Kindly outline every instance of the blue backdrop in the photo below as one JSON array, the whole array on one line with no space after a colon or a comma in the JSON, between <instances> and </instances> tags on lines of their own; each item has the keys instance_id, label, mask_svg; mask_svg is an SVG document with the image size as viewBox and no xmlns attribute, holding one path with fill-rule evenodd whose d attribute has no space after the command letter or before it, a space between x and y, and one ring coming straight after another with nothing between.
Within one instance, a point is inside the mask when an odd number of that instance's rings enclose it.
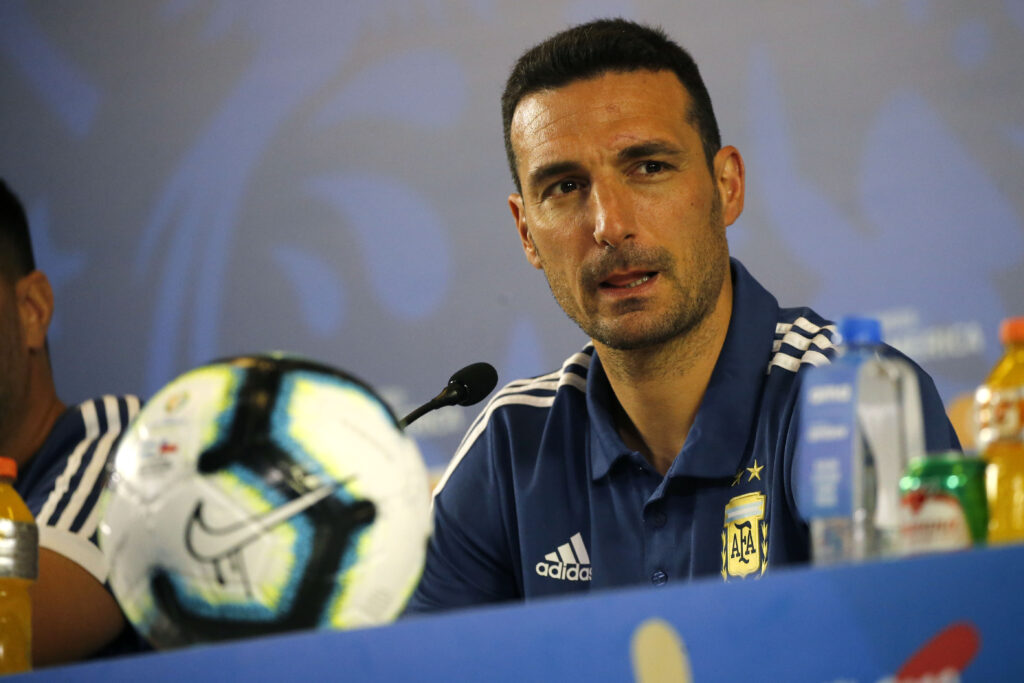
<instances>
[{"instance_id":1,"label":"blue backdrop","mask_svg":"<svg viewBox=\"0 0 1024 683\"><path fill-rule=\"evenodd\" d=\"M29 207L40 264L54 281L58 310L50 342L61 395L67 402L110 391L150 394L178 373L215 357L269 348L300 352L350 370L377 387L401 414L437 392L452 371L473 360L489 360L505 381L551 370L586 340L552 301L542 276L524 260L505 200L511 188L502 147L498 99L508 68L523 49L569 24L597 16L622 15L659 24L696 55L709 85L725 141L739 147L749 166L746 212L729 232L732 251L787 305L810 304L829 317L858 312L882 317L888 339L931 371L946 401L977 386L1000 353L995 329L1003 316L1024 313L1024 105L1024 2L988 0L970 3L857 1L730 3L701 1L467 0L306 0L300 3L234 0L106 0L102 2L5 0L0 6L0 171ZM465 409L447 409L413 427L429 464L443 466L473 414Z\"/></svg>"}]
</instances>

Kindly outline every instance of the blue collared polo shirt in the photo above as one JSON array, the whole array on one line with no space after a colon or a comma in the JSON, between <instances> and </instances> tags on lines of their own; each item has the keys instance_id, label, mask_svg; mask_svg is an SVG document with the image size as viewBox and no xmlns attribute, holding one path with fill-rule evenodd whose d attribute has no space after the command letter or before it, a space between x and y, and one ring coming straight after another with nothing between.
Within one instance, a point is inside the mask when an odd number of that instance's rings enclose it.
<instances>
[{"instance_id":1,"label":"blue collared polo shirt","mask_svg":"<svg viewBox=\"0 0 1024 683\"><path fill-rule=\"evenodd\" d=\"M756 579L770 568L809 559L808 532L796 509L792 483L801 376L808 366L826 363L834 356L833 326L809 308L784 308L733 258L734 301L727 336L687 439L664 477L639 453L626 448L612 420L616 400L596 351L589 345L566 360L559 372L510 383L497 393L471 426L434 494L434 526L423 576L407 610L415 612L632 585L662 585L715 574L728 581ZM929 451L959 446L932 380L914 364L919 375Z\"/></svg>"}]
</instances>

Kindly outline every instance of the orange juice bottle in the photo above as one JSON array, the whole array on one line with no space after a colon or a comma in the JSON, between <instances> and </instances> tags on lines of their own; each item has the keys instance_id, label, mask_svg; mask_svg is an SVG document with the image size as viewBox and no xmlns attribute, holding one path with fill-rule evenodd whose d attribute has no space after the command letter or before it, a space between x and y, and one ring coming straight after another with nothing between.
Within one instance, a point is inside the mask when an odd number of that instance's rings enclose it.
<instances>
[{"instance_id":1,"label":"orange juice bottle","mask_svg":"<svg viewBox=\"0 0 1024 683\"><path fill-rule=\"evenodd\" d=\"M38 560L38 531L33 516L12 485L17 475L17 465L13 459L0 457L0 675L24 671L31 669L31 600L30 589L37 576Z\"/></svg>"},{"instance_id":2,"label":"orange juice bottle","mask_svg":"<svg viewBox=\"0 0 1024 683\"><path fill-rule=\"evenodd\" d=\"M990 543L1024 542L1024 316L1004 320L1000 328L1000 339L1005 347L1005 352L975 396L976 421L978 430L978 447L988 464L986 475L986 489L989 506L989 530L988 539Z\"/></svg>"}]
</instances>

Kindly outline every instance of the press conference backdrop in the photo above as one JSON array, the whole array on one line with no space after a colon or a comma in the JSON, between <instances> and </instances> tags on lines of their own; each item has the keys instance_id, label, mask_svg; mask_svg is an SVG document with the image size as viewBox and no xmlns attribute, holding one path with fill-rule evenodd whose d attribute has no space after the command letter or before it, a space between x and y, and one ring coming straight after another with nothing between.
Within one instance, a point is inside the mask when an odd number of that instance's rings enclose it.
<instances>
[{"instance_id":1,"label":"press conference backdrop","mask_svg":"<svg viewBox=\"0 0 1024 683\"><path fill-rule=\"evenodd\" d=\"M725 142L738 146L748 164L746 212L728 232L732 251L787 305L810 304L829 317L858 312L882 317L888 340L915 358L933 375L946 401L975 387L998 356L997 324L1006 315L1024 313L1024 2L858 1L723 3L713 1L511 0L306 0L298 3L240 0L4 0L0 5L0 172L27 203L40 264L52 278L58 307L50 341L60 393L69 402L105 391L150 394L177 374L216 357L266 349L295 351L350 370L377 387L401 414L435 394L454 370L476 359L493 362L504 381L548 372L586 341L553 302L543 278L524 261L505 201L511 186L503 151L498 100L509 66L523 49L559 29L593 17L619 15L661 25L695 55L709 85ZM447 408L413 426L429 464L443 467L476 409Z\"/></svg>"}]
</instances>

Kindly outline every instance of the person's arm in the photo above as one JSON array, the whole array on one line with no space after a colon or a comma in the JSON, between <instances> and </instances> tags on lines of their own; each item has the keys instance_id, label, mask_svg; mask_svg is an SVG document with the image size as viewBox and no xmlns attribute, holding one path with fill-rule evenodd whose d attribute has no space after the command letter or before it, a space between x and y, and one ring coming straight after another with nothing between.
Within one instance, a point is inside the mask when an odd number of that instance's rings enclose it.
<instances>
[{"instance_id":1,"label":"person's arm","mask_svg":"<svg viewBox=\"0 0 1024 683\"><path fill-rule=\"evenodd\" d=\"M32 646L34 667L42 667L81 659L95 652L117 637L124 625L124 618L113 596L96 578L78 564L47 548L41 548L39 552L39 575L33 590L33 639Z\"/></svg>"},{"instance_id":2,"label":"person's arm","mask_svg":"<svg viewBox=\"0 0 1024 683\"><path fill-rule=\"evenodd\" d=\"M35 517L39 532L39 574L33 589L33 660L36 667L59 664L89 657L117 639L125 625L125 620L106 581L108 576L107 562L98 546L95 528L99 493L104 485L106 461L114 451L121 432L138 410L139 402L135 397L106 396L83 403L69 411L55 427L43 448L34 456L31 467L22 483L22 496Z\"/></svg>"},{"instance_id":3,"label":"person's arm","mask_svg":"<svg viewBox=\"0 0 1024 683\"><path fill-rule=\"evenodd\" d=\"M418 586L407 607L406 614L438 611L506 601L518 597L516 582L510 567L494 555L495 548L486 547L477 541L486 538L478 533L484 526L490 526L483 510L477 510L475 515L453 517L443 514L434 514L435 529L428 546L424 571Z\"/></svg>"},{"instance_id":4,"label":"person's arm","mask_svg":"<svg viewBox=\"0 0 1024 683\"><path fill-rule=\"evenodd\" d=\"M504 493L509 482L499 463L508 463L508 453L498 458L492 451L492 443L503 441L493 435L493 426L473 444L452 470L435 496L433 508L433 531L428 547L423 575L406 609L406 614L436 611L504 601L521 597L521 581L517 579L518 551L509 531L511 511L506 509Z\"/></svg>"},{"instance_id":5,"label":"person's arm","mask_svg":"<svg viewBox=\"0 0 1024 683\"><path fill-rule=\"evenodd\" d=\"M920 366L911 361L912 366L917 372L921 399L924 423L926 453L932 453L950 450L961 450L961 444L957 434L948 416L942 400L932 379Z\"/></svg>"}]
</instances>

